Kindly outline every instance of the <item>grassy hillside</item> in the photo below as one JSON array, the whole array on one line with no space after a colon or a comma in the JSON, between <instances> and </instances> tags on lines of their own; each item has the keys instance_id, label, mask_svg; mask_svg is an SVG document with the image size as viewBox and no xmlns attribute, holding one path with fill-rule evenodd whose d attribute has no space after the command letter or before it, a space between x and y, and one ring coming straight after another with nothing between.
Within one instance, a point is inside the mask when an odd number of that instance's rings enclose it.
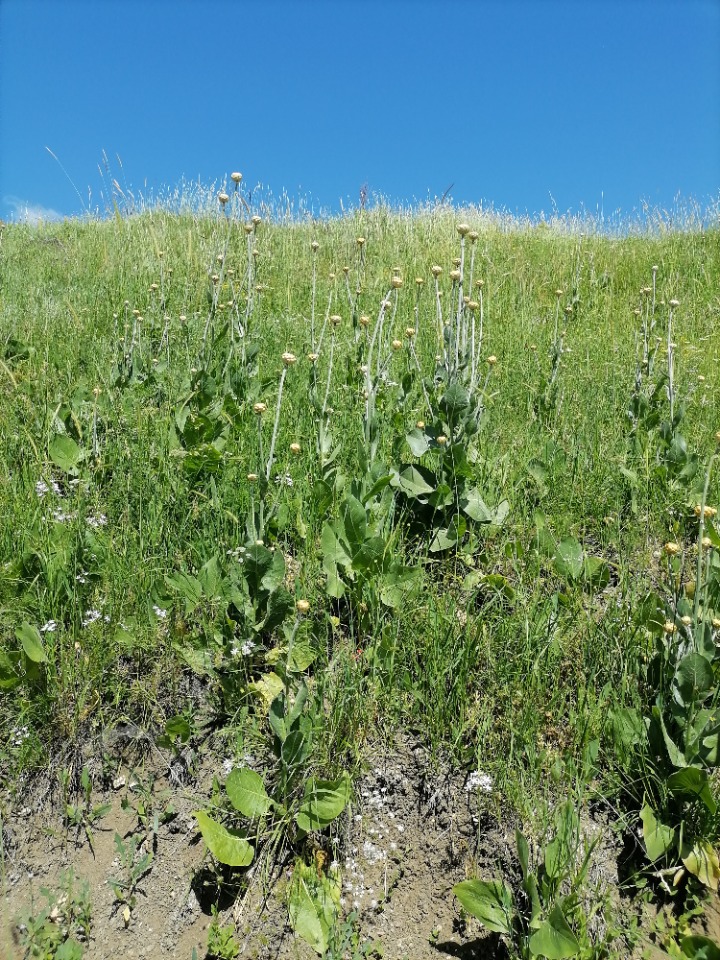
<instances>
[{"instance_id":1,"label":"grassy hillside","mask_svg":"<svg viewBox=\"0 0 720 960\"><path fill-rule=\"evenodd\" d=\"M715 516L720 472L710 470L719 435L720 232L614 237L546 227L522 227L443 208L404 215L380 208L318 223L265 223L234 192L217 218L152 212L103 222L4 227L0 248L0 716L9 733L0 747L7 817L37 770L80 777L82 745L98 731L133 722L171 752L220 730L237 762L251 748L263 758L262 775L292 811L310 776L351 784L377 745L410 731L441 762L477 775L474 787L497 816L540 826L561 799L599 803L634 840L629 873L685 897L716 886L717 642L720 637L720 527ZM594 940L576 907L561 908L579 943ZM283 844L308 857L300 821L283 833ZM533 938L497 927L518 956ZM561 928L550 899L543 907L542 922ZM223 793L212 816L231 825ZM295 729L295 760L284 746ZM326 822L310 819L321 840Z\"/></svg>"}]
</instances>

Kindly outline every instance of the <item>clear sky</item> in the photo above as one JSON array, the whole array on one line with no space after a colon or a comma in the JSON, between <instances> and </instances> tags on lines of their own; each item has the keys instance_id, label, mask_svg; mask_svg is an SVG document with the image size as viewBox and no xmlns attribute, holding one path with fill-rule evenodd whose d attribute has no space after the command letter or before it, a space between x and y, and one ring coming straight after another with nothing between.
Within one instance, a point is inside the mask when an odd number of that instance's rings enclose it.
<instances>
[{"instance_id":1,"label":"clear sky","mask_svg":"<svg viewBox=\"0 0 720 960\"><path fill-rule=\"evenodd\" d=\"M357 205L361 186L394 202L420 202L442 196L449 187L451 199L523 213L636 210L644 203L671 209L678 194L705 204L720 199L720 0L384 0L18 0L0 0L0 218L75 215L102 204L100 167L106 151L112 176L139 194L175 187L184 178L210 184L239 169L249 187L261 182L276 196L303 197L316 212ZM52 150L79 191L81 200L46 147Z\"/></svg>"}]
</instances>

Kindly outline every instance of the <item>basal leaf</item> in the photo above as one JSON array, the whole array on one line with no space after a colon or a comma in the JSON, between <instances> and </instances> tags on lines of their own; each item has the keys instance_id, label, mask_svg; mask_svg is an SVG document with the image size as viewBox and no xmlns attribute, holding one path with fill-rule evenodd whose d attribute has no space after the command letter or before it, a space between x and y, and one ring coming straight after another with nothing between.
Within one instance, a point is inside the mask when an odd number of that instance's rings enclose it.
<instances>
[{"instance_id":1,"label":"basal leaf","mask_svg":"<svg viewBox=\"0 0 720 960\"><path fill-rule=\"evenodd\" d=\"M548 919L544 921L530 939L528 944L534 956L542 956L550 960L563 960L577 956L580 952L581 948L579 941L567 923L560 907L556 905L552 911Z\"/></svg>"},{"instance_id":2,"label":"basal leaf","mask_svg":"<svg viewBox=\"0 0 720 960\"><path fill-rule=\"evenodd\" d=\"M83 458L84 452L80 446L69 436L64 434L55 436L49 447L49 454L51 459L55 465L65 472L71 474L76 474L78 465Z\"/></svg>"},{"instance_id":3,"label":"basal leaf","mask_svg":"<svg viewBox=\"0 0 720 960\"><path fill-rule=\"evenodd\" d=\"M501 880L486 880L474 879L461 882L454 886L453 892L467 912L477 919L490 931L507 935L511 934L515 909L511 888Z\"/></svg>"},{"instance_id":4,"label":"basal leaf","mask_svg":"<svg viewBox=\"0 0 720 960\"><path fill-rule=\"evenodd\" d=\"M321 830L339 816L345 808L350 798L351 786L350 776L345 774L336 781L328 781L311 778L306 785L304 796L296 816L296 821L301 830L307 833L314 830Z\"/></svg>"},{"instance_id":5,"label":"basal leaf","mask_svg":"<svg viewBox=\"0 0 720 960\"><path fill-rule=\"evenodd\" d=\"M657 820L650 806L646 804L641 811L640 816L643 826L643 838L648 859L653 863L669 852L675 841L675 830L663 824Z\"/></svg>"},{"instance_id":6,"label":"basal leaf","mask_svg":"<svg viewBox=\"0 0 720 960\"><path fill-rule=\"evenodd\" d=\"M269 811L272 801L268 795L263 781L259 774L247 768L233 770L228 777L225 786L226 792L235 809L248 818L262 817Z\"/></svg>"},{"instance_id":7,"label":"basal leaf","mask_svg":"<svg viewBox=\"0 0 720 960\"><path fill-rule=\"evenodd\" d=\"M682 861L686 869L694 876L708 889L714 892L717 890L720 879L720 863L716 849L707 841L697 841L687 856Z\"/></svg>"},{"instance_id":8,"label":"basal leaf","mask_svg":"<svg viewBox=\"0 0 720 960\"><path fill-rule=\"evenodd\" d=\"M250 865L254 856L254 849L249 842L235 831L230 831L214 820L204 811L196 811L192 814L197 820L202 835L208 848L218 861L229 866L244 867Z\"/></svg>"},{"instance_id":9,"label":"basal leaf","mask_svg":"<svg viewBox=\"0 0 720 960\"><path fill-rule=\"evenodd\" d=\"M24 651L28 658L34 663L43 663L47 662L47 656L43 648L41 635L36 627L25 622L15 630L15 635L22 645Z\"/></svg>"}]
</instances>

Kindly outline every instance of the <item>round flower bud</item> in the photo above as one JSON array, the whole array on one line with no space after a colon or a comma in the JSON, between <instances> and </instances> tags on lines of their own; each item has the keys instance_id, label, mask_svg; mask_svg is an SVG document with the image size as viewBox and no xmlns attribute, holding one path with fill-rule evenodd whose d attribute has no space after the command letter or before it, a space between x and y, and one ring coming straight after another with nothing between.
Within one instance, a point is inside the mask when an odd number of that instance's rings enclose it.
<instances>
[{"instance_id":1,"label":"round flower bud","mask_svg":"<svg viewBox=\"0 0 720 960\"><path fill-rule=\"evenodd\" d=\"M363 247L366 242L366 239L362 236L357 238L356 242L359 247Z\"/></svg>"},{"instance_id":2,"label":"round flower bud","mask_svg":"<svg viewBox=\"0 0 720 960\"><path fill-rule=\"evenodd\" d=\"M447 441L447 437L441 434L437 436L436 441L438 445L442 446L446 445Z\"/></svg>"},{"instance_id":3,"label":"round flower bud","mask_svg":"<svg viewBox=\"0 0 720 960\"><path fill-rule=\"evenodd\" d=\"M150 291L153 292L157 291L159 287L157 283L153 282L150 286Z\"/></svg>"},{"instance_id":4,"label":"round flower bud","mask_svg":"<svg viewBox=\"0 0 720 960\"><path fill-rule=\"evenodd\" d=\"M311 249L315 254L319 248L320 244L315 240L314 239L311 243Z\"/></svg>"},{"instance_id":5,"label":"round flower bud","mask_svg":"<svg viewBox=\"0 0 720 960\"><path fill-rule=\"evenodd\" d=\"M262 539L260 538L258 538L255 543L256 543L257 546L263 546L264 544Z\"/></svg>"},{"instance_id":6,"label":"round flower bud","mask_svg":"<svg viewBox=\"0 0 720 960\"><path fill-rule=\"evenodd\" d=\"M370 322L370 318L366 315L361 315L358 322L359 322L361 326L366 327L368 326Z\"/></svg>"},{"instance_id":7,"label":"round flower bud","mask_svg":"<svg viewBox=\"0 0 720 960\"><path fill-rule=\"evenodd\" d=\"M308 353L307 358L310 362L314 364L318 359L319 355L316 353Z\"/></svg>"},{"instance_id":8,"label":"round flower bud","mask_svg":"<svg viewBox=\"0 0 720 960\"><path fill-rule=\"evenodd\" d=\"M294 455L298 455L301 451L301 447L299 443L295 442L291 443L289 449Z\"/></svg>"},{"instance_id":9,"label":"round flower bud","mask_svg":"<svg viewBox=\"0 0 720 960\"><path fill-rule=\"evenodd\" d=\"M555 296L559 298L564 295L563 294L564 292L562 288L557 288L555 291Z\"/></svg>"},{"instance_id":10,"label":"round flower bud","mask_svg":"<svg viewBox=\"0 0 720 960\"><path fill-rule=\"evenodd\" d=\"M425 426L425 422L422 420L417 420L416 425L417 429L424 430Z\"/></svg>"},{"instance_id":11,"label":"round flower bud","mask_svg":"<svg viewBox=\"0 0 720 960\"><path fill-rule=\"evenodd\" d=\"M457 227L457 231L461 237L465 237L470 231L470 226L466 223L460 223Z\"/></svg>"},{"instance_id":12,"label":"round flower bud","mask_svg":"<svg viewBox=\"0 0 720 960\"><path fill-rule=\"evenodd\" d=\"M475 284L476 288L481 289L484 285L484 280L482 279L477 279L476 281L475 279Z\"/></svg>"},{"instance_id":13,"label":"round flower bud","mask_svg":"<svg viewBox=\"0 0 720 960\"><path fill-rule=\"evenodd\" d=\"M296 363L296 357L293 353L289 352L283 352L282 357L283 362L286 366L290 366Z\"/></svg>"},{"instance_id":14,"label":"round flower bud","mask_svg":"<svg viewBox=\"0 0 720 960\"><path fill-rule=\"evenodd\" d=\"M676 629L675 624L671 621L667 620L663 627L664 632L668 634L673 634Z\"/></svg>"},{"instance_id":15,"label":"round flower bud","mask_svg":"<svg viewBox=\"0 0 720 960\"><path fill-rule=\"evenodd\" d=\"M706 505L703 512L701 505L695 505L694 512L695 516L699 518L702 514L705 519L712 519L717 513L717 509Z\"/></svg>"},{"instance_id":16,"label":"round flower bud","mask_svg":"<svg viewBox=\"0 0 720 960\"><path fill-rule=\"evenodd\" d=\"M398 289L402 288L403 284L403 280L400 276L394 275L391 280L391 285L394 289Z\"/></svg>"},{"instance_id":17,"label":"round flower bud","mask_svg":"<svg viewBox=\"0 0 720 960\"><path fill-rule=\"evenodd\" d=\"M713 618L711 622L714 629L720 629L720 619L718 618Z\"/></svg>"},{"instance_id":18,"label":"round flower bud","mask_svg":"<svg viewBox=\"0 0 720 960\"><path fill-rule=\"evenodd\" d=\"M457 269L453 269L449 275L452 281L456 282L461 279L461 272Z\"/></svg>"},{"instance_id":19,"label":"round flower bud","mask_svg":"<svg viewBox=\"0 0 720 960\"><path fill-rule=\"evenodd\" d=\"M418 287L420 287L424 285L425 281L422 277L415 277L415 282Z\"/></svg>"},{"instance_id":20,"label":"round flower bud","mask_svg":"<svg viewBox=\"0 0 720 960\"><path fill-rule=\"evenodd\" d=\"M216 274L212 274L211 279L211 280L213 284L217 284L219 281L220 277Z\"/></svg>"},{"instance_id":21,"label":"round flower bud","mask_svg":"<svg viewBox=\"0 0 720 960\"><path fill-rule=\"evenodd\" d=\"M228 194L224 192L220 192L218 195L218 199L223 207L230 199Z\"/></svg>"},{"instance_id":22,"label":"round flower bud","mask_svg":"<svg viewBox=\"0 0 720 960\"><path fill-rule=\"evenodd\" d=\"M469 238L472 243L476 242L480 234L476 231L470 231L468 235Z\"/></svg>"},{"instance_id":23,"label":"round flower bud","mask_svg":"<svg viewBox=\"0 0 720 960\"><path fill-rule=\"evenodd\" d=\"M681 622L686 626L690 626L692 622L692 617L688 616L690 615L686 615L682 617L681 618Z\"/></svg>"},{"instance_id":24,"label":"round flower bud","mask_svg":"<svg viewBox=\"0 0 720 960\"><path fill-rule=\"evenodd\" d=\"M299 615L305 615L309 612L310 608L310 603L305 599L301 599L296 602L296 609Z\"/></svg>"},{"instance_id":25,"label":"round flower bud","mask_svg":"<svg viewBox=\"0 0 720 960\"><path fill-rule=\"evenodd\" d=\"M252 482L256 482L258 479L258 474L254 473L248 473L247 476L247 480L252 483Z\"/></svg>"},{"instance_id":26,"label":"round flower bud","mask_svg":"<svg viewBox=\"0 0 720 960\"><path fill-rule=\"evenodd\" d=\"M251 220L254 226L256 227L262 222L262 218L258 215L257 214L252 216Z\"/></svg>"},{"instance_id":27,"label":"round flower bud","mask_svg":"<svg viewBox=\"0 0 720 960\"><path fill-rule=\"evenodd\" d=\"M238 172L234 172L232 173L231 174L231 179L235 184L239 184L241 182L242 178L242 173Z\"/></svg>"},{"instance_id":28,"label":"round flower bud","mask_svg":"<svg viewBox=\"0 0 720 960\"><path fill-rule=\"evenodd\" d=\"M705 382L706 379L704 375L698 375L697 380L698 378L698 382L702 383Z\"/></svg>"},{"instance_id":29,"label":"round flower bud","mask_svg":"<svg viewBox=\"0 0 720 960\"><path fill-rule=\"evenodd\" d=\"M328 318L333 326L339 326L342 321L342 316L335 314L337 315L332 315Z\"/></svg>"},{"instance_id":30,"label":"round flower bud","mask_svg":"<svg viewBox=\"0 0 720 960\"><path fill-rule=\"evenodd\" d=\"M492 366L496 364L497 362L497 357L494 355L490 355L487 359L487 361L488 365Z\"/></svg>"},{"instance_id":31,"label":"round flower bud","mask_svg":"<svg viewBox=\"0 0 720 960\"><path fill-rule=\"evenodd\" d=\"M402 349L402 343L400 340L394 339L396 340L393 340L391 345L393 350L397 352L398 351Z\"/></svg>"},{"instance_id":32,"label":"round flower bud","mask_svg":"<svg viewBox=\"0 0 720 960\"><path fill-rule=\"evenodd\" d=\"M460 267L462 260L460 257L455 257L457 258L453 258L453 265L456 267Z\"/></svg>"},{"instance_id":33,"label":"round flower bud","mask_svg":"<svg viewBox=\"0 0 720 960\"><path fill-rule=\"evenodd\" d=\"M566 314L569 315L573 312L573 308L572 305L568 305L564 308Z\"/></svg>"},{"instance_id":34,"label":"round flower bud","mask_svg":"<svg viewBox=\"0 0 720 960\"><path fill-rule=\"evenodd\" d=\"M701 545L702 547L707 549L712 547L713 545L712 541L710 537L703 537L701 541Z\"/></svg>"},{"instance_id":35,"label":"round flower bud","mask_svg":"<svg viewBox=\"0 0 720 960\"><path fill-rule=\"evenodd\" d=\"M680 546L675 542L667 542L664 546L664 552L670 556L676 556L680 551Z\"/></svg>"},{"instance_id":36,"label":"round flower bud","mask_svg":"<svg viewBox=\"0 0 720 960\"><path fill-rule=\"evenodd\" d=\"M256 402L253 406L254 413L258 415L262 415L267 409L267 405L262 402Z\"/></svg>"},{"instance_id":37,"label":"round flower bud","mask_svg":"<svg viewBox=\"0 0 720 960\"><path fill-rule=\"evenodd\" d=\"M434 277L437 278L442 274L442 267L441 267L437 265L433 265L431 268L431 272Z\"/></svg>"},{"instance_id":38,"label":"round flower bud","mask_svg":"<svg viewBox=\"0 0 720 960\"><path fill-rule=\"evenodd\" d=\"M680 304L679 300L675 299L671 299L668 304L673 308L678 308Z\"/></svg>"},{"instance_id":39,"label":"round flower bud","mask_svg":"<svg viewBox=\"0 0 720 960\"><path fill-rule=\"evenodd\" d=\"M414 327L407 327L405 330L405 334L408 339L412 339L416 335L416 331Z\"/></svg>"}]
</instances>

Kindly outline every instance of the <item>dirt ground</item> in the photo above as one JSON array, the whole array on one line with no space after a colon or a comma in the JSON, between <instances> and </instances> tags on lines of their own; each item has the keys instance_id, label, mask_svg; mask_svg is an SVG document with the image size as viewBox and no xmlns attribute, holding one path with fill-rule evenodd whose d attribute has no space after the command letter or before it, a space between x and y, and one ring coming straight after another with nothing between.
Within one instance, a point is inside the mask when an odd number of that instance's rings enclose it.
<instances>
[{"instance_id":1,"label":"dirt ground","mask_svg":"<svg viewBox=\"0 0 720 960\"><path fill-rule=\"evenodd\" d=\"M68 827L56 798L40 789L3 821L3 853L0 877L0 958L18 960L24 955L19 943L26 919L46 904L41 888L58 889L63 871L71 867L76 877L89 883L93 925L83 953L86 960L193 960L205 959L212 904L219 904L219 921L233 924L242 957L311 960L317 954L289 930L283 896L289 874L288 864L263 868L261 862L239 885L230 873L220 887L192 813L206 804L220 764L212 749L203 758L162 768L151 751L142 762L119 766L106 793L91 799L91 804L108 803L110 809L91 826L92 844L84 827ZM471 875L513 877L517 870L514 848L514 823L498 824L482 791L468 783L467 775L432 768L421 746L403 742L375 753L371 767L356 787L355 801L342 820L331 851L343 873L342 904L345 914L356 913L360 945L376 943L386 960L436 960L446 957L498 960L507 955L497 936L482 931L478 923L464 923L451 887ZM151 850L154 857L137 885L130 915L109 880L125 877L115 834L126 844L137 837L136 860ZM617 885L617 841L606 830L595 853L594 880L602 886ZM714 903L705 920L712 928L720 927L720 911ZM588 832L603 831L599 823L588 823Z\"/></svg>"}]
</instances>

